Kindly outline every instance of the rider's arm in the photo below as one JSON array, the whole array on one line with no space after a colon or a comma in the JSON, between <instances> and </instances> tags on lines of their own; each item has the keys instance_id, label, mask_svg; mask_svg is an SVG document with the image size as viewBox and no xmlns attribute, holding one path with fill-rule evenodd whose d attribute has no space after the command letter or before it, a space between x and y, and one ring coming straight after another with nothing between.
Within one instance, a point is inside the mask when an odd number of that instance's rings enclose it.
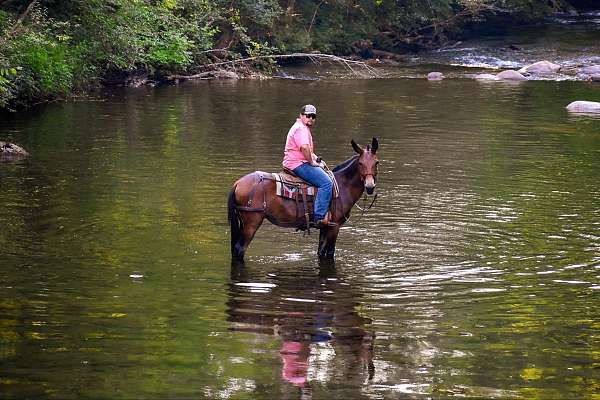
<instances>
[{"instance_id":1,"label":"rider's arm","mask_svg":"<svg viewBox=\"0 0 600 400\"><path fill-rule=\"evenodd\" d=\"M308 145L302 145L300 148L305 158L311 166L318 166L320 165L316 162L316 155L313 153Z\"/></svg>"}]
</instances>

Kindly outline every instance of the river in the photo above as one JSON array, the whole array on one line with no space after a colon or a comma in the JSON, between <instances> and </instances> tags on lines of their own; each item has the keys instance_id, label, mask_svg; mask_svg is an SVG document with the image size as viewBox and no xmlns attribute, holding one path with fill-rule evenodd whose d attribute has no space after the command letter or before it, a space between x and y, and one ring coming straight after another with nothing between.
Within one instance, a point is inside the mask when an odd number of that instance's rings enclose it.
<instances>
[{"instance_id":1,"label":"river","mask_svg":"<svg viewBox=\"0 0 600 400\"><path fill-rule=\"evenodd\" d=\"M600 118L568 114L564 107L572 100L588 99L598 92L593 83L537 81L510 83L455 79L432 83L422 79L389 79L298 81L274 79L265 81L191 82L182 85L114 91L94 101L59 103L2 120L0 136L22 145L32 154L26 161L0 164L0 388L3 398L113 398L358 399L475 397L480 398L590 398L598 394L600 357ZM233 182L248 171L279 171L285 136L301 104L314 103L320 112L314 131L318 151L332 166L352 156L351 137L365 145L374 136L380 139L378 197L373 209L363 215L357 208L339 235L335 265L320 265L315 255L318 237L264 224L249 249L245 268L231 267L225 198Z\"/></svg>"},{"instance_id":2,"label":"river","mask_svg":"<svg viewBox=\"0 0 600 400\"><path fill-rule=\"evenodd\" d=\"M423 77L430 71L441 71L448 78L472 78L479 73L488 73L495 74L505 69L519 69L543 60L551 62L561 67L559 72L551 74L533 74L527 78L533 80L589 80L589 74L581 73L581 68L600 64L600 10L589 10L575 14L557 14L535 24L518 26L495 24L481 24L472 38L448 43L445 47L406 56L406 60L402 65L384 69L384 76L401 77Z\"/></svg>"}]
</instances>

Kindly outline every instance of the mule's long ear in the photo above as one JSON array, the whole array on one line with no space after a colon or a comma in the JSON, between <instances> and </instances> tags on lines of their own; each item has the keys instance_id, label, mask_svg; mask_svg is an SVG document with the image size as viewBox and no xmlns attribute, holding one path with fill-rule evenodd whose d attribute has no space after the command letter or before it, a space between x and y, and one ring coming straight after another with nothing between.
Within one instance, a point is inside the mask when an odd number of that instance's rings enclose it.
<instances>
[{"instance_id":1,"label":"mule's long ear","mask_svg":"<svg viewBox=\"0 0 600 400\"><path fill-rule=\"evenodd\" d=\"M379 145L378 142L377 138L373 137L372 140L371 151L374 155L375 154L377 150Z\"/></svg>"},{"instance_id":2,"label":"mule's long ear","mask_svg":"<svg viewBox=\"0 0 600 400\"><path fill-rule=\"evenodd\" d=\"M352 139L351 142L353 148L358 154L362 154L363 153L363 149Z\"/></svg>"}]
</instances>

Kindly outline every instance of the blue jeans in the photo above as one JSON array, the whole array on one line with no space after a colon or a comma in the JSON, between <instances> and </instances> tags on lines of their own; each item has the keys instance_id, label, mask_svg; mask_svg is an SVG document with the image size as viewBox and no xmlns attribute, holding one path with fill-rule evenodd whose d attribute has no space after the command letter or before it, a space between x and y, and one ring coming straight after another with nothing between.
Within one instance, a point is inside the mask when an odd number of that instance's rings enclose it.
<instances>
[{"instance_id":1,"label":"blue jeans","mask_svg":"<svg viewBox=\"0 0 600 400\"><path fill-rule=\"evenodd\" d=\"M303 163L292 171L298 176L318 188L318 190L314 205L314 220L316 221L324 218L328 210L332 195L333 182L327 173L322 168L313 166L307 163Z\"/></svg>"}]
</instances>

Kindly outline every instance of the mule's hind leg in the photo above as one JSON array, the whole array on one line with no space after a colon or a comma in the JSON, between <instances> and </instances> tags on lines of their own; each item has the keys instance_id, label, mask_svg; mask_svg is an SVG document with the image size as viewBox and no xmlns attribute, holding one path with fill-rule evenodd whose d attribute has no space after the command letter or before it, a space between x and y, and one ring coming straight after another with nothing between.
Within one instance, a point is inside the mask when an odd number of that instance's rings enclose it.
<instances>
[{"instance_id":1,"label":"mule's hind leg","mask_svg":"<svg viewBox=\"0 0 600 400\"><path fill-rule=\"evenodd\" d=\"M333 259L334 257L336 241L339 233L340 226L338 226L321 228L320 232L318 254L319 258L324 259Z\"/></svg>"},{"instance_id":2,"label":"mule's hind leg","mask_svg":"<svg viewBox=\"0 0 600 400\"><path fill-rule=\"evenodd\" d=\"M256 232L262 224L264 218L264 214L257 212L241 212L242 228L241 234L238 240L232 248L232 255L237 259L241 261L244 259L245 253Z\"/></svg>"}]
</instances>

